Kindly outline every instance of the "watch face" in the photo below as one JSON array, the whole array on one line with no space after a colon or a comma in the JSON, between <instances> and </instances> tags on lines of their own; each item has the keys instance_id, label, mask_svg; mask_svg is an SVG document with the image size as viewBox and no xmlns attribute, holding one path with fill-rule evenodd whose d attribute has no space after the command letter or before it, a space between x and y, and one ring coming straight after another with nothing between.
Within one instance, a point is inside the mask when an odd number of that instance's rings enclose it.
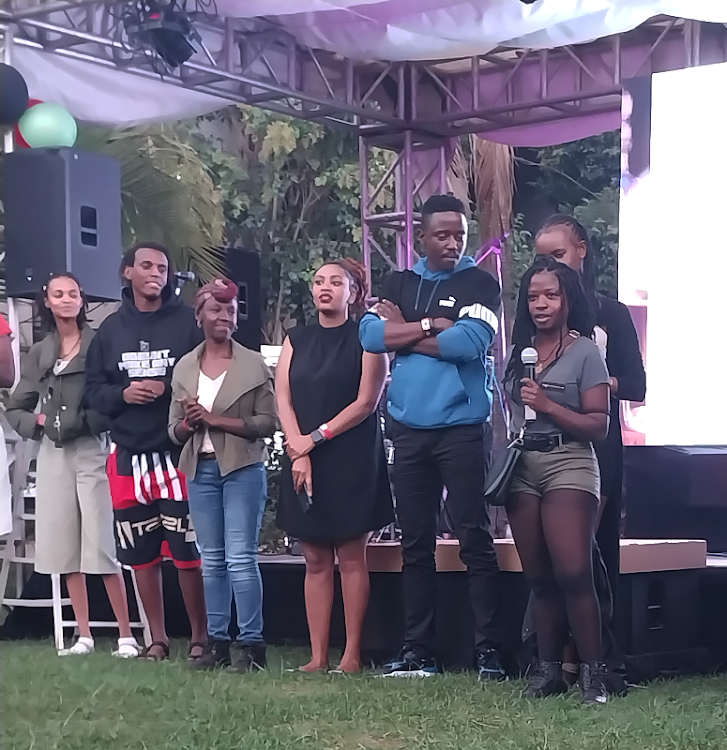
<instances>
[{"instance_id":1,"label":"watch face","mask_svg":"<svg viewBox=\"0 0 727 750\"><path fill-rule=\"evenodd\" d=\"M315 445L323 441L323 436L320 431L320 430L317 429L311 433L311 437Z\"/></svg>"}]
</instances>

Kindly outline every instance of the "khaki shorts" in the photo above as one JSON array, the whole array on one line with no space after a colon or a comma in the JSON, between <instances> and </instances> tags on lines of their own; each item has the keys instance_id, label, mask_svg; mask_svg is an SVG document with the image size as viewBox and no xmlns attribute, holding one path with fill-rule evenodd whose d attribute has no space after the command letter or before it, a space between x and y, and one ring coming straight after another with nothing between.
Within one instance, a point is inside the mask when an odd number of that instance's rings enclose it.
<instances>
[{"instance_id":1,"label":"khaki shorts","mask_svg":"<svg viewBox=\"0 0 727 750\"><path fill-rule=\"evenodd\" d=\"M515 469L511 486L511 493L523 493L532 494L542 497L553 490L570 489L586 492L600 499L600 475L595 452L591 444L569 443L547 452L524 451Z\"/></svg>"},{"instance_id":2,"label":"khaki shorts","mask_svg":"<svg viewBox=\"0 0 727 750\"><path fill-rule=\"evenodd\" d=\"M116 561L112 506L108 480L105 467L107 452L104 439L96 436L79 437L59 448L46 437L42 441L37 461L36 512L36 543L35 568L38 573L55 574L81 573L107 575L120 571Z\"/></svg>"}]
</instances>

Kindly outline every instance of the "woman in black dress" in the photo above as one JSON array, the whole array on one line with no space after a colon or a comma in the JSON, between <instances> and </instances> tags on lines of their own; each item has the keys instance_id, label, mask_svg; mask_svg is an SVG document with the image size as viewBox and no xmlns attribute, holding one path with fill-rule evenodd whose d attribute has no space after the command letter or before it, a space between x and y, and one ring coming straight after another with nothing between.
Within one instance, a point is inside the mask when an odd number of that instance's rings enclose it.
<instances>
[{"instance_id":1,"label":"woman in black dress","mask_svg":"<svg viewBox=\"0 0 727 750\"><path fill-rule=\"evenodd\" d=\"M364 353L358 338L358 325L349 315L362 307L366 294L365 270L358 262L345 259L327 263L314 275L313 296L318 315L317 325L294 328L285 342L276 370L276 396L281 424L286 437L287 456L283 463L283 481L278 513L278 525L290 535L301 540L306 564L305 596L313 659L300 670L310 672L327 670L335 556L338 560L346 620L346 647L338 670L349 673L360 672L361 633L370 590L365 550L369 534L393 521L393 508L377 409L388 370L387 356Z\"/></svg>"}]
</instances>

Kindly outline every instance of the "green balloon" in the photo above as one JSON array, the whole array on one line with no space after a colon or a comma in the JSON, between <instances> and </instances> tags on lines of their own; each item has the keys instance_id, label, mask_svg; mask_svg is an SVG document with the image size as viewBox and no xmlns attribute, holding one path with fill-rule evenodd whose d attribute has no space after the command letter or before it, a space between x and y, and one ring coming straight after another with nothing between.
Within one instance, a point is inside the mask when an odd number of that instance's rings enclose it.
<instances>
[{"instance_id":1,"label":"green balloon","mask_svg":"<svg viewBox=\"0 0 727 750\"><path fill-rule=\"evenodd\" d=\"M25 112L18 122L18 128L22 136L31 148L49 148L70 147L74 145L77 137L77 125L71 114L64 108L58 104L43 102L32 107Z\"/></svg>"}]
</instances>

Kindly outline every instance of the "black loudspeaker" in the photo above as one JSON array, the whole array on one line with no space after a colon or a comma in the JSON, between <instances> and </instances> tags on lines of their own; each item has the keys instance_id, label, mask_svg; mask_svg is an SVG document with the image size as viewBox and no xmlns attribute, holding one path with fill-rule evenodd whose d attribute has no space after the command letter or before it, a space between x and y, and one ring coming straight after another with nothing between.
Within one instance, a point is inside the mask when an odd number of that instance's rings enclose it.
<instances>
[{"instance_id":1,"label":"black loudspeaker","mask_svg":"<svg viewBox=\"0 0 727 750\"><path fill-rule=\"evenodd\" d=\"M229 278L239 286L238 304L238 328L233 337L237 342L250 349L260 351L262 340L262 312L260 256L255 252L231 248L226 251L226 264Z\"/></svg>"},{"instance_id":2,"label":"black loudspeaker","mask_svg":"<svg viewBox=\"0 0 727 750\"><path fill-rule=\"evenodd\" d=\"M119 267L121 256L121 198L119 162L110 157L68 148L56 149L25 149L5 155L4 161L5 259L7 296L32 299L51 274L66 271L74 273L90 300L113 301L120 299Z\"/></svg>"}]
</instances>

